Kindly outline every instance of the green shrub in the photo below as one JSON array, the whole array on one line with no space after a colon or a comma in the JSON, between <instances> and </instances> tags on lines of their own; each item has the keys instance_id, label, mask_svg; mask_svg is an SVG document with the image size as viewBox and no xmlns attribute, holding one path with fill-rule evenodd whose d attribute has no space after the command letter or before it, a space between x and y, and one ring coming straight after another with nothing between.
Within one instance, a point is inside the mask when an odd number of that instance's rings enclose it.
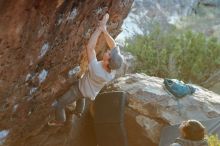
<instances>
[{"instance_id":1,"label":"green shrub","mask_svg":"<svg viewBox=\"0 0 220 146\"><path fill-rule=\"evenodd\" d=\"M140 35L137 35L130 39L126 39L126 45L125 50L130 52L137 57L137 62L136 71L145 73L152 76L178 78L184 81L197 83L201 83L207 79L214 72L220 67L220 44L216 38L206 38L204 34L200 33L196 33L189 30L181 31L175 29L165 32L163 30L162 32L158 26L156 29L149 34L144 36Z\"/></svg>"},{"instance_id":2,"label":"green shrub","mask_svg":"<svg viewBox=\"0 0 220 146\"><path fill-rule=\"evenodd\" d=\"M220 140L219 140L217 135L212 135L208 137L208 145L211 146L220 146Z\"/></svg>"}]
</instances>

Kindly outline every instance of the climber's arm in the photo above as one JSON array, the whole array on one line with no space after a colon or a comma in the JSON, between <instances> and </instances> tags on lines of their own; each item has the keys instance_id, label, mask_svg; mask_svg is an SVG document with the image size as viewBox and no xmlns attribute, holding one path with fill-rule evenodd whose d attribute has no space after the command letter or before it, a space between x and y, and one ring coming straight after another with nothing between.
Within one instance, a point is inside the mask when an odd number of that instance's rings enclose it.
<instances>
[{"instance_id":1,"label":"climber's arm","mask_svg":"<svg viewBox=\"0 0 220 146\"><path fill-rule=\"evenodd\" d=\"M109 33L106 28L106 25L102 25L101 27L100 25L100 28L104 34L104 36L109 47L111 49L116 47L116 42L115 41Z\"/></svg>"},{"instance_id":2,"label":"climber's arm","mask_svg":"<svg viewBox=\"0 0 220 146\"><path fill-rule=\"evenodd\" d=\"M107 43L110 49L117 47L116 46L116 42L115 41L109 33L108 31L105 31L103 32Z\"/></svg>"},{"instance_id":3,"label":"climber's arm","mask_svg":"<svg viewBox=\"0 0 220 146\"><path fill-rule=\"evenodd\" d=\"M86 50L87 50L87 55L89 63L96 57L95 47L98 39L101 33L100 29L98 28L96 28L96 29L91 36L88 42Z\"/></svg>"}]
</instances>

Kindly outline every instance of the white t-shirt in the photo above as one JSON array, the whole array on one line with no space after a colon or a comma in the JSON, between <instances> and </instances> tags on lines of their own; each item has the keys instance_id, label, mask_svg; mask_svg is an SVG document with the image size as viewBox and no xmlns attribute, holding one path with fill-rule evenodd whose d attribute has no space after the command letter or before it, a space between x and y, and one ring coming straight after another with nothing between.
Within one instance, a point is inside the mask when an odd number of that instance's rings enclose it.
<instances>
[{"instance_id":1,"label":"white t-shirt","mask_svg":"<svg viewBox=\"0 0 220 146\"><path fill-rule=\"evenodd\" d=\"M102 66L102 62L97 60L95 57L90 63L88 66L88 70L80 80L79 78L79 88L83 96L86 97L91 98L89 99L94 100L97 95L99 92L107 82L111 81L115 76L115 71L111 71L111 73L108 73Z\"/></svg>"}]
</instances>

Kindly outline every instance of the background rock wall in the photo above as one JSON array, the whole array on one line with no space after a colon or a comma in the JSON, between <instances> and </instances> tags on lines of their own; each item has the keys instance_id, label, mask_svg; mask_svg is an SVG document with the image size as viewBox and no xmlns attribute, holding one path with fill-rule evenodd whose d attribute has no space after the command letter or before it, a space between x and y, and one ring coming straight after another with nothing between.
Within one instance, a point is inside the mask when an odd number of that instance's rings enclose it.
<instances>
[{"instance_id":1,"label":"background rock wall","mask_svg":"<svg viewBox=\"0 0 220 146\"><path fill-rule=\"evenodd\" d=\"M192 119L203 121L218 117L220 116L220 95L206 89L200 86L192 85L196 90L192 95L187 95L182 98L178 99L164 89L163 78L154 77L136 73L137 74L128 74L115 80L110 84L103 89L103 91L124 91L127 95L127 102L125 116L125 123L128 136L128 141L131 146L142 146L146 145L153 146L159 145L160 137L163 128L166 126L178 124L185 120Z\"/></svg>"}]
</instances>

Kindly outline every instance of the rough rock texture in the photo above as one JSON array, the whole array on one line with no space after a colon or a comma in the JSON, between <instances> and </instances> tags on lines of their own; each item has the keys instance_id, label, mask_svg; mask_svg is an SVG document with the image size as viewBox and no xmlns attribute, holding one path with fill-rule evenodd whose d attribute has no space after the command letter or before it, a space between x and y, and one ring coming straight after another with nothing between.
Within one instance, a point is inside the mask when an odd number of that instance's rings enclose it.
<instances>
[{"instance_id":1,"label":"rough rock texture","mask_svg":"<svg viewBox=\"0 0 220 146\"><path fill-rule=\"evenodd\" d=\"M158 145L162 128L167 125L172 125L181 123L181 121L188 119L206 120L220 116L220 95L198 86L192 85L196 88L196 92L192 95L188 95L183 98L178 100L173 96L166 91L163 87L163 79L155 77L151 77L143 74L130 74L119 78L106 87L104 91L108 90L125 91L127 94L128 104L126 110L126 118L125 120L128 133L128 137L130 145L142 146L146 145L154 146Z\"/></svg>"},{"instance_id":2,"label":"rough rock texture","mask_svg":"<svg viewBox=\"0 0 220 146\"><path fill-rule=\"evenodd\" d=\"M1 0L0 3L0 92L0 130L9 129L9 134L6 143L11 146L38 145L51 145L55 146L68 145L95 145L94 140L88 140L94 138L91 133L91 120L88 116L77 125L73 123L74 128L52 129L46 126L52 102L55 98L62 94L75 79L69 79L68 71L74 67L80 64L84 72L87 62L85 55L85 46L99 19L108 11L110 15L110 19L108 24L108 28L113 37L117 37L124 19L127 15L133 1L134 0L49 0L45 1L41 0ZM100 55L106 46L103 40L105 37L101 36L98 44L97 51ZM86 140L83 138L79 139L79 135L74 133L82 127L88 130L82 130L81 137L91 137ZM71 135L71 141L69 138Z\"/></svg>"}]
</instances>

